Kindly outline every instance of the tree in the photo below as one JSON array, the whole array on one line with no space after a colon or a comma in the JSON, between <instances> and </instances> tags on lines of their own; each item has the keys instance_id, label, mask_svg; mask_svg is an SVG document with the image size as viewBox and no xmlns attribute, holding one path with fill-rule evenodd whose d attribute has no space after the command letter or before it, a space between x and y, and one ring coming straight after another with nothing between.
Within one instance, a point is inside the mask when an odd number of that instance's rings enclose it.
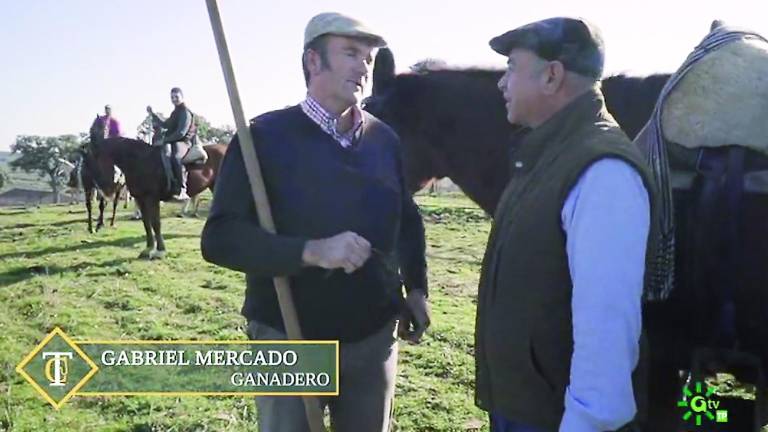
<instances>
[{"instance_id":1,"label":"tree","mask_svg":"<svg viewBox=\"0 0 768 432\"><path fill-rule=\"evenodd\" d=\"M0 167L0 189L3 189L7 184L11 183L11 181L9 175L6 170L2 167Z\"/></svg>"},{"instance_id":2,"label":"tree","mask_svg":"<svg viewBox=\"0 0 768 432\"><path fill-rule=\"evenodd\" d=\"M36 172L42 177L47 179L55 197L55 203L59 202L59 193L65 181L62 175L64 165L60 159L69 160L73 159L80 145L80 137L73 135L63 135L56 137L48 137L19 135L11 148L12 154L20 154L18 158L8 163L13 170L21 169L26 172Z\"/></svg>"},{"instance_id":3,"label":"tree","mask_svg":"<svg viewBox=\"0 0 768 432\"><path fill-rule=\"evenodd\" d=\"M196 115L197 133L199 139L206 143L214 144L217 143L222 143L226 144L231 140L235 133L234 128L228 125L225 125L219 128L211 126L210 122L206 118L201 115Z\"/></svg>"}]
</instances>

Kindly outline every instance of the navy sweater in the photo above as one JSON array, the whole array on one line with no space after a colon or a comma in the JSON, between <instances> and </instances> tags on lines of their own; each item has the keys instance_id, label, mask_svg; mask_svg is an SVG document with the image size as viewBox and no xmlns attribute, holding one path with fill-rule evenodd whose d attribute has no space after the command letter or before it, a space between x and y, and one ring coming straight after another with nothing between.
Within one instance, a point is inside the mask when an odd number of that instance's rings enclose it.
<instances>
[{"instance_id":1,"label":"navy sweater","mask_svg":"<svg viewBox=\"0 0 768 432\"><path fill-rule=\"evenodd\" d=\"M388 127L366 112L362 135L351 148L343 148L302 112L298 105L285 109L267 113L252 120L251 129L278 234L270 234L260 228L237 136L230 143L218 175L211 210L202 235L201 244L203 256L207 261L247 274L246 299L241 313L247 318L284 330L272 277L289 276L302 332L306 339L327 339L353 342L372 334L393 318L402 302L401 275L407 289L427 289L424 229L418 210L404 184L398 136ZM306 240L330 237L345 231L353 231L367 239L375 250L368 261L354 273L346 274L342 269L332 270L303 266L301 257Z\"/></svg>"}]
</instances>

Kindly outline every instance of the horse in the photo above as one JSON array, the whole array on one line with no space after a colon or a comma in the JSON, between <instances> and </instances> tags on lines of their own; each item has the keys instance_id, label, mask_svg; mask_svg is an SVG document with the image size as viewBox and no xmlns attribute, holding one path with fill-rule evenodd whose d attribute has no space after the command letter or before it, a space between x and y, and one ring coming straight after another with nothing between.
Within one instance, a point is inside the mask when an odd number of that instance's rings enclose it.
<instances>
[{"instance_id":1,"label":"horse","mask_svg":"<svg viewBox=\"0 0 768 432\"><path fill-rule=\"evenodd\" d=\"M162 158L163 146L153 146L141 140L122 137L103 138L103 125L94 120L89 130L91 147L86 157L93 168L94 179L107 197L115 194L115 188L110 185L110 180L114 174L116 165L124 173L127 187L139 207L145 229L146 247L140 254L139 258L157 259L165 257L166 249L161 230L160 202L172 200L172 194ZM187 187L189 195L196 195L207 189L213 189L218 168L226 149L226 145L216 144L204 147L209 156L205 163L188 165Z\"/></svg>"},{"instance_id":2,"label":"horse","mask_svg":"<svg viewBox=\"0 0 768 432\"><path fill-rule=\"evenodd\" d=\"M75 164L69 161L62 159L59 160L69 171L67 183L67 187L71 190L78 192L83 191L85 199L85 204L87 212L87 225L89 233L93 233L99 231L104 225L104 211L107 200L95 183L91 170L82 151L80 151L79 161ZM110 228L115 226L116 210L121 194L125 188L125 180L121 173L117 172L113 181L115 192L112 208L112 216L110 222ZM95 231L92 225L92 200L95 190L99 204L99 214ZM129 196L126 192L126 205Z\"/></svg>"},{"instance_id":3,"label":"horse","mask_svg":"<svg viewBox=\"0 0 768 432\"><path fill-rule=\"evenodd\" d=\"M528 131L507 122L504 101L496 85L504 71L478 68L426 70L396 75L391 51L382 48L377 55L373 75L373 93L365 102L365 109L391 126L399 135L402 143L404 174L411 192L417 191L435 179L448 177L491 216L510 177L509 154ZM724 213L705 226L691 215L700 205L700 187L674 189L676 236L676 286L666 301L645 303L643 307L644 330L649 340L649 431L670 431L679 414L676 403L681 393L680 370L691 370L699 348L721 348L725 344L716 337L720 323L709 318L720 316L723 283L719 277L702 277L702 271L713 271L697 263L699 270L692 270L702 250L719 251L728 235L719 223L730 216ZM737 314L734 319L735 333L726 346L737 347L759 359L763 369L768 367L768 271L764 264L768 259L768 228L764 215L768 213L768 193L747 193L744 198L741 226L742 271L738 273L739 285L731 295ZM601 85L607 108L628 136L633 139L648 121L663 87L671 75L656 74L645 77L612 76L602 80ZM691 171L687 161L675 158L676 154L670 149L671 166L676 172ZM695 228L719 239L704 245L699 239L702 235L691 235ZM756 412L768 413L768 407L757 407ZM747 160L756 159L755 154L747 152ZM757 392L768 393L764 387Z\"/></svg>"}]
</instances>

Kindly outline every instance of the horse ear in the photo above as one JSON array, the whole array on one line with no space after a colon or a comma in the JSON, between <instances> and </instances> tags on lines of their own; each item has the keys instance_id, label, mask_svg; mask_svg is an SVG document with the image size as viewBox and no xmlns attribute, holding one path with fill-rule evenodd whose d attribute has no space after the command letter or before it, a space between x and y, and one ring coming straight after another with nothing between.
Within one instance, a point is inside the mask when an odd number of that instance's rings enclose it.
<instances>
[{"instance_id":1,"label":"horse ear","mask_svg":"<svg viewBox=\"0 0 768 432\"><path fill-rule=\"evenodd\" d=\"M373 87L372 94L375 96L384 93L393 84L395 77L395 63L393 54L389 48L381 48L376 55L375 64L373 72Z\"/></svg>"},{"instance_id":2,"label":"horse ear","mask_svg":"<svg viewBox=\"0 0 768 432\"><path fill-rule=\"evenodd\" d=\"M713 20L710 27L710 32L715 30L720 27L724 26L726 24L721 20Z\"/></svg>"}]
</instances>

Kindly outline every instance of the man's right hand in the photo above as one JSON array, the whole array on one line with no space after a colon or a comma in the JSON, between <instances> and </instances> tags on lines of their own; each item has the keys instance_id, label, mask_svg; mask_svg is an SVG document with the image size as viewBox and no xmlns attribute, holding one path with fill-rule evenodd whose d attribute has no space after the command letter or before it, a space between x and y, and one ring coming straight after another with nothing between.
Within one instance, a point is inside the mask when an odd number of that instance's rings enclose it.
<instances>
[{"instance_id":1,"label":"man's right hand","mask_svg":"<svg viewBox=\"0 0 768 432\"><path fill-rule=\"evenodd\" d=\"M327 269L333 269L342 268L349 274L362 267L371 255L371 245L366 239L353 232L348 231L332 237L316 240L309 240L305 245L302 256L303 263L308 266L315 266Z\"/></svg>"}]
</instances>

